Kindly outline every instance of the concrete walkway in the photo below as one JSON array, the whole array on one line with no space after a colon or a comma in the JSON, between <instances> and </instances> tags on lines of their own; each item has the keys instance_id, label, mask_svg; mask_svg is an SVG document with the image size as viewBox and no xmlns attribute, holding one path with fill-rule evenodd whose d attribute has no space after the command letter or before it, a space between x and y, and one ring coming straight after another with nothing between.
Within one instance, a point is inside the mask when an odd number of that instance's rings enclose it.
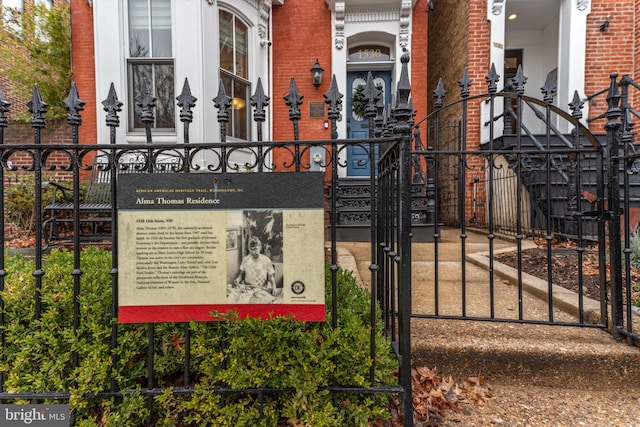
<instances>
[{"instance_id":1,"label":"concrete walkway","mask_svg":"<svg viewBox=\"0 0 640 427\"><path fill-rule=\"evenodd\" d=\"M570 382L573 386L600 389L614 385L640 391L640 349L615 342L610 333L599 328L559 326L462 320L424 319L412 319L413 363L420 366L437 367L439 371L461 378L481 374L491 382L510 385L518 384L526 377L529 384L548 385L550 380ZM462 314L462 280L463 270L466 283L466 316L490 317L488 241L486 235L470 232L465 240L465 252L463 256L459 230L445 230L437 246L438 301L436 308L434 280L436 276L435 247L434 243L417 243L412 246L413 313L428 315L443 315L458 316ZM494 262L494 296L493 317L500 319L518 319L520 311L516 270ZM523 320L547 321L549 317L546 282L524 274L522 301ZM338 263L342 268L352 271L364 286L370 286L371 249L369 243L341 243L338 248ZM577 322L578 298L576 294L561 287L555 287L553 320L557 322ZM600 317L600 302L584 298L585 321L598 322ZM515 250L514 241L507 238L497 238L493 245L493 254ZM523 249L535 247L534 242L524 241ZM635 324L640 326L640 316Z\"/></svg>"}]
</instances>

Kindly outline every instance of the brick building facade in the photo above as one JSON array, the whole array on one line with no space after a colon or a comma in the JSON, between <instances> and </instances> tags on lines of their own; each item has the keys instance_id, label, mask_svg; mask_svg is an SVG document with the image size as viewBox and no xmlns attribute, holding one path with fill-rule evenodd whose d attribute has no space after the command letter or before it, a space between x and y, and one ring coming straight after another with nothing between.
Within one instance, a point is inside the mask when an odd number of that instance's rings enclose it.
<instances>
[{"instance_id":1,"label":"brick building facade","mask_svg":"<svg viewBox=\"0 0 640 427\"><path fill-rule=\"evenodd\" d=\"M321 101L334 73L341 91L347 93L348 74L355 70L367 70L366 65L354 63L350 56L358 46L384 48L384 61L362 61L372 69L389 71L393 82L397 77L400 53L405 49L411 52L412 98L419 119L432 108L432 93L441 77L450 101L457 97L457 83L465 66L478 91L492 63L496 64L498 74L503 75L505 52L523 50L525 74L530 77L528 90L537 95L547 71L555 71L558 83L557 104L562 105L570 100L575 89L584 97L607 87L609 71L635 76L640 66L634 59L638 50L640 1L634 0L545 0L536 7L549 9L536 27L526 15L517 18L515 26L507 17L527 4L521 0L472 0L465 2L450 0L391 0L374 2L358 0L246 0L231 2L208 0L178 7L167 0L165 31L170 33L171 52L161 58L172 62L173 92L178 93L185 76L201 103L195 119L197 140L218 140L217 129L208 117L212 115L209 102L216 95L220 71L227 72L220 64L220 10L224 11L246 29L248 72L242 79L251 94L259 77L272 99L267 119L269 140L292 138L287 108L281 98L288 92L291 77L295 77L300 93L305 96L299 137L306 139L326 138L329 134L322 118L308 118L310 105ZM102 121L102 113L92 98L103 99L112 80L123 102L127 103L133 57L127 46L133 34L147 25L133 22L145 14L126 4L142 5L145 1L97 3L84 0L71 0L72 13L74 74L81 96L88 101L85 112L84 138L99 141L106 135L92 120ZM318 90L312 86L309 71L317 59L325 71L324 82ZM120 135L121 140L137 141L136 130L129 122ZM601 113L604 101L597 99L587 105L591 116ZM163 128L161 140L180 141L180 134ZM339 126L339 137L349 137L345 119ZM471 115L469 119L480 125L479 115ZM254 128L243 134L256 136ZM606 21L610 22L604 31L599 28ZM598 130L599 123L591 123L592 129Z\"/></svg>"},{"instance_id":2,"label":"brick building facade","mask_svg":"<svg viewBox=\"0 0 640 427\"><path fill-rule=\"evenodd\" d=\"M212 99L216 97L221 79L234 101L227 138L243 140L256 138L256 125L252 123L249 99L260 80L271 100L265 123L264 140L285 140L294 138L288 108L283 101L293 76L303 99L299 129L300 139L329 139L330 131L326 126L326 112L312 114L312 108L322 106L333 75L344 95L343 119L338 126L338 138L363 137L361 119L353 111L353 96L366 72L372 71L389 102L400 71L400 56L405 49L411 53L410 72L413 104L418 121L433 110L433 92L440 80L447 91L446 103L460 98L458 83L465 67L474 83L471 92L480 93L486 90L485 78L492 63L501 77L499 91L508 77L505 63L520 62L528 79L526 94L538 97L546 75L552 73L558 86L554 104L565 109L576 91L583 99L609 86L608 74L613 71L637 78L640 66L640 0L466 0L205 0L179 3L174 0L122 0L112 1L70 0L74 76L81 98L86 101L81 136L84 143L109 142L100 102L106 97L111 82L124 105L121 125L117 132L117 142L143 142L144 136L133 100L144 79L159 100L153 140L160 142L181 142L182 136L175 100L186 78L198 100L191 129L192 142L220 140ZM468 113L467 148L479 147L488 138L481 102L475 103ZM585 102L585 121L603 112L607 105L603 95ZM324 69L324 80L316 90L309 72L316 62ZM346 167L339 170L342 177L356 176L362 172ZM589 123L592 132L602 132L603 121ZM452 112L450 120L459 120L459 116Z\"/></svg>"}]
</instances>

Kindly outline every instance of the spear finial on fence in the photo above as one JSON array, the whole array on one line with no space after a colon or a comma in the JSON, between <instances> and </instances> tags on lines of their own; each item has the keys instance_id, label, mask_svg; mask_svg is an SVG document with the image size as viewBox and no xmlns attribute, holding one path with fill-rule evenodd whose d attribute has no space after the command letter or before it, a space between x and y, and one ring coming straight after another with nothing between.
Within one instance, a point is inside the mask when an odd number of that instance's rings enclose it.
<instances>
[{"instance_id":1,"label":"spear finial on fence","mask_svg":"<svg viewBox=\"0 0 640 427\"><path fill-rule=\"evenodd\" d=\"M253 115L255 120L257 124L258 136L258 141L263 141L262 129L262 125L266 119L266 115L265 108L269 106L270 97L265 94L262 83L260 78L258 78L255 94L250 97L250 104L254 107L254 111Z\"/></svg>"},{"instance_id":2,"label":"spear finial on fence","mask_svg":"<svg viewBox=\"0 0 640 427\"><path fill-rule=\"evenodd\" d=\"M257 125L257 133L258 141L263 142L263 124L266 118L265 108L269 105L270 98L264 92L263 86L260 78L258 78L256 90L253 96L250 97L251 104L254 108L254 119ZM263 149L262 145L259 145L257 150L258 158L258 171L262 173L263 167Z\"/></svg>"},{"instance_id":3,"label":"spear finial on fence","mask_svg":"<svg viewBox=\"0 0 640 427\"><path fill-rule=\"evenodd\" d=\"M269 106L270 97L265 94L262 83L260 78L258 78L256 89L254 95L250 97L251 104L254 108L254 120L258 122L264 122L266 118L266 114L265 109Z\"/></svg>"},{"instance_id":4,"label":"spear finial on fence","mask_svg":"<svg viewBox=\"0 0 640 427\"><path fill-rule=\"evenodd\" d=\"M328 92L323 95L325 99L325 103L328 104L328 117L331 122L332 139L338 139L337 126L337 122L342 119L341 113L342 107L342 99L344 95L339 92L339 91L335 75L334 73Z\"/></svg>"},{"instance_id":5,"label":"spear finial on fence","mask_svg":"<svg viewBox=\"0 0 640 427\"><path fill-rule=\"evenodd\" d=\"M364 115L368 118L374 118L376 115L376 103L381 98L382 90L378 89L375 84L373 78L372 73L368 72L366 84L363 92L362 93L365 104Z\"/></svg>"},{"instance_id":6,"label":"spear finial on fence","mask_svg":"<svg viewBox=\"0 0 640 427\"><path fill-rule=\"evenodd\" d=\"M227 95L222 79L220 79L219 83L219 87L217 96L213 99L214 103L214 107L218 109L217 117L220 127L220 139L222 143L226 142L226 125L229 119L229 115L228 110L231 105L232 98Z\"/></svg>"},{"instance_id":7,"label":"spear finial on fence","mask_svg":"<svg viewBox=\"0 0 640 427\"><path fill-rule=\"evenodd\" d=\"M80 111L84 110L84 106L86 103L80 99L75 82L72 82L71 88L67 98L63 101L66 109L68 113L67 116L67 120L68 124L77 126L81 125L82 121Z\"/></svg>"},{"instance_id":8,"label":"spear finial on fence","mask_svg":"<svg viewBox=\"0 0 640 427\"><path fill-rule=\"evenodd\" d=\"M154 121L154 117L153 108L155 108L156 97L153 96L150 92L148 83L145 77L142 82L140 94L135 97L136 105L141 108L141 115L140 119L143 123L151 125Z\"/></svg>"},{"instance_id":9,"label":"spear finial on fence","mask_svg":"<svg viewBox=\"0 0 640 427\"><path fill-rule=\"evenodd\" d=\"M103 101L102 100L103 110L107 113L106 118L106 125L111 128L118 127L120 122L118 114L121 110L123 103L118 100L114 85L115 84L111 83L108 94L107 98Z\"/></svg>"},{"instance_id":10,"label":"spear finial on fence","mask_svg":"<svg viewBox=\"0 0 640 427\"><path fill-rule=\"evenodd\" d=\"M188 146L190 141L189 130L189 125L193 119L193 114L192 109L196 104L197 98L192 95L189 83L187 77L185 79L182 90L180 95L176 97L177 104L180 108L180 120L183 124L183 140L185 144L184 153L185 162L184 163L184 171L189 173L190 165L190 150Z\"/></svg>"},{"instance_id":11,"label":"spear finial on fence","mask_svg":"<svg viewBox=\"0 0 640 427\"><path fill-rule=\"evenodd\" d=\"M289 119L293 122L294 128L294 140L299 140L298 129L298 122L301 117L301 113L299 107L302 103L303 96L299 94L296 83L294 77L291 77L289 91L284 98L286 105L289 106Z\"/></svg>"},{"instance_id":12,"label":"spear finial on fence","mask_svg":"<svg viewBox=\"0 0 640 427\"><path fill-rule=\"evenodd\" d=\"M42 128L46 127L44 115L47 111L48 105L43 101L38 85L36 84L33 91L31 100L27 104L29 111L32 115L31 123L33 128Z\"/></svg>"},{"instance_id":13,"label":"spear finial on fence","mask_svg":"<svg viewBox=\"0 0 640 427\"><path fill-rule=\"evenodd\" d=\"M443 104L443 101L445 97L447 92L444 88L443 81L442 83L442 78L440 78L437 85L436 89L433 92L435 99L434 103L434 107L437 109L442 108Z\"/></svg>"},{"instance_id":14,"label":"spear finial on fence","mask_svg":"<svg viewBox=\"0 0 640 427\"><path fill-rule=\"evenodd\" d=\"M543 100L548 104L552 104L554 100L554 95L556 91L556 84L550 72L549 74L548 72L544 86L541 89L543 96L544 94Z\"/></svg>"},{"instance_id":15,"label":"spear finial on fence","mask_svg":"<svg viewBox=\"0 0 640 427\"><path fill-rule=\"evenodd\" d=\"M495 94L497 91L497 83L501 77L497 74L496 70L495 65L493 62L491 65L490 72L485 77L485 81L487 82L488 88L488 93L491 94Z\"/></svg>"},{"instance_id":16,"label":"spear finial on fence","mask_svg":"<svg viewBox=\"0 0 640 427\"><path fill-rule=\"evenodd\" d=\"M197 98L192 95L187 77L185 79L182 90L180 95L176 97L178 107L181 107L180 112L180 121L184 123L191 123L193 119L193 113L191 110L195 107Z\"/></svg>"},{"instance_id":17,"label":"spear finial on fence","mask_svg":"<svg viewBox=\"0 0 640 427\"><path fill-rule=\"evenodd\" d=\"M523 72L522 65L519 65L515 76L512 80L512 83L515 89L515 92L520 95L523 95L525 91L524 87L528 79L529 78L525 77Z\"/></svg>"},{"instance_id":18,"label":"spear finial on fence","mask_svg":"<svg viewBox=\"0 0 640 427\"><path fill-rule=\"evenodd\" d=\"M573 97L572 102L569 103L569 106L572 113L572 117L577 120L579 120L583 117L582 110L584 104L577 90L576 90Z\"/></svg>"},{"instance_id":19,"label":"spear finial on fence","mask_svg":"<svg viewBox=\"0 0 640 427\"><path fill-rule=\"evenodd\" d=\"M469 89L472 84L473 80L469 78L468 70L466 67L463 72L463 76L462 77L458 82L458 84L461 89L461 97L464 98L468 98L470 94L470 89Z\"/></svg>"}]
</instances>

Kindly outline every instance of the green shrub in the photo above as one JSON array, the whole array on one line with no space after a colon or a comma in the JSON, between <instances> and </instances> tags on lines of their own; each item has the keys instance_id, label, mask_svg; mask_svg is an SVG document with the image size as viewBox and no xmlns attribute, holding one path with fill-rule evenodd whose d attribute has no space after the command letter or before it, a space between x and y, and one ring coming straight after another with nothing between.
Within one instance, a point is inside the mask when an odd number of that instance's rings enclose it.
<instances>
[{"instance_id":1,"label":"green shrub","mask_svg":"<svg viewBox=\"0 0 640 427\"><path fill-rule=\"evenodd\" d=\"M34 264L20 256L7 256L6 269L9 273L2 296L5 302L5 347L1 349L0 366L6 391L71 391L70 405L77 415L77 425L140 426L148 416L158 425L273 426L287 422L299 426L366 426L376 417L384 417L389 396L348 394L333 396L326 390L333 378L342 386L367 386L372 361L369 352L369 294L359 287L352 275L338 270L338 328L332 329L330 315L326 322L303 322L281 317L268 320L237 319L233 312L219 322L191 323L191 374L194 391L189 394L175 394L170 387L181 386L185 353L184 344L185 324L165 323L155 325L154 373L157 385L167 389L154 399L151 409L139 391L147 386L147 325L118 325L118 346L111 351L111 269L110 252L90 246L81 252L82 284L79 298L81 317L77 335L73 331L73 277L73 252L53 251L46 259L42 284L42 316L35 320L33 296L36 292L33 275ZM375 384L394 384L397 363L380 323L376 327ZM223 398L211 390L222 385L236 389L271 388L285 391L275 394L228 394ZM108 389L110 375L114 376L119 390L129 390L125 398L98 399L89 396ZM327 308L331 305L330 278L327 270ZM80 363L75 369L71 363L73 352L77 352Z\"/></svg>"},{"instance_id":2,"label":"green shrub","mask_svg":"<svg viewBox=\"0 0 640 427\"><path fill-rule=\"evenodd\" d=\"M635 267L635 268L640 270L640 233L636 232L632 233L630 237L630 242L629 246L630 250L629 257L631 266ZM632 283L632 302L635 306L640 307L640 284L637 280Z\"/></svg>"},{"instance_id":3,"label":"green shrub","mask_svg":"<svg viewBox=\"0 0 640 427\"><path fill-rule=\"evenodd\" d=\"M71 53L70 8L68 2L57 2L50 9L43 5L36 5L21 16L22 29L18 37L10 31L0 31L0 70L12 83L9 87L10 92L19 99L29 99L37 83L43 99L49 106L46 116L49 120L66 118L67 113L63 101L67 96L72 82ZM17 118L26 123L30 120L30 114L24 111L18 113Z\"/></svg>"}]
</instances>

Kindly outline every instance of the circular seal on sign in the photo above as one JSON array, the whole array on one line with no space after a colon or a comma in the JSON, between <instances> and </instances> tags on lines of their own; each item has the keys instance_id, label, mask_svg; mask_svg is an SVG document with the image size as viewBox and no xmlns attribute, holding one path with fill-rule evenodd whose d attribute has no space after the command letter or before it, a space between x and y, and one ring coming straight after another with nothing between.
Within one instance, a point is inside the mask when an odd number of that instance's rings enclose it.
<instances>
[{"instance_id":1,"label":"circular seal on sign","mask_svg":"<svg viewBox=\"0 0 640 427\"><path fill-rule=\"evenodd\" d=\"M298 295L302 294L305 290L305 286L303 282L299 281L294 281L291 285L291 289L294 294Z\"/></svg>"}]
</instances>

